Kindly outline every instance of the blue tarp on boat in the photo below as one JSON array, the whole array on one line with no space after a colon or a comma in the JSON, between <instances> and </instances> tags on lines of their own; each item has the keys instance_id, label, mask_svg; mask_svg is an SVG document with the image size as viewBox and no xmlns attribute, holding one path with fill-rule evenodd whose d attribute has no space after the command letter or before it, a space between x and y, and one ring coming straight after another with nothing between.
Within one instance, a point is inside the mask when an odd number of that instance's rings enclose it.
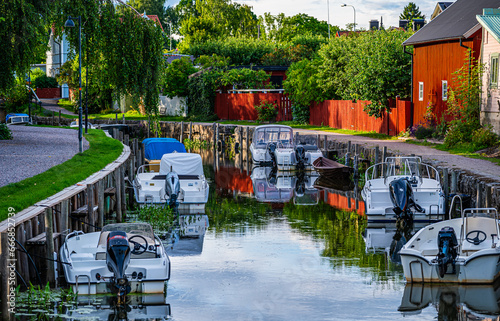
<instances>
[{"instance_id":1,"label":"blue tarp on boat","mask_svg":"<svg viewBox=\"0 0 500 321\"><path fill-rule=\"evenodd\" d=\"M175 152L185 153L186 151L185 146L176 139L172 138L148 138L143 140L143 142L145 153L145 158L149 160L157 160L161 159L164 154Z\"/></svg>"}]
</instances>

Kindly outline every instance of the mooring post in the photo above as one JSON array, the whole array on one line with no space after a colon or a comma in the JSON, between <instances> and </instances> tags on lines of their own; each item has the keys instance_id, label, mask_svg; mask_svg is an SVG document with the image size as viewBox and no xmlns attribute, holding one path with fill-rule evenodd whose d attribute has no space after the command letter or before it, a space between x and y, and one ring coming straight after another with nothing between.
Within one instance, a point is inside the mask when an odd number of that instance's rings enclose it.
<instances>
[{"instance_id":1,"label":"mooring post","mask_svg":"<svg viewBox=\"0 0 500 321\"><path fill-rule=\"evenodd\" d=\"M61 110L59 110L59 115L58 126L61 126Z\"/></svg>"},{"instance_id":2,"label":"mooring post","mask_svg":"<svg viewBox=\"0 0 500 321\"><path fill-rule=\"evenodd\" d=\"M217 145L216 136L216 123L213 123L212 128L213 126L213 145L215 149Z\"/></svg>"},{"instance_id":3,"label":"mooring post","mask_svg":"<svg viewBox=\"0 0 500 321\"><path fill-rule=\"evenodd\" d=\"M250 136L249 138L250 127L248 126L246 126L246 143L245 147L247 155L247 163L249 158L248 158L250 143Z\"/></svg>"},{"instance_id":4,"label":"mooring post","mask_svg":"<svg viewBox=\"0 0 500 321\"><path fill-rule=\"evenodd\" d=\"M323 139L324 147L324 152L325 150L324 156L327 156L328 155L327 151L328 153L328 136L326 135L324 135L324 141Z\"/></svg>"},{"instance_id":5,"label":"mooring post","mask_svg":"<svg viewBox=\"0 0 500 321\"><path fill-rule=\"evenodd\" d=\"M68 221L69 223L69 201L68 199L61 201L61 233L65 235L68 233L69 226Z\"/></svg>"},{"instance_id":6,"label":"mooring post","mask_svg":"<svg viewBox=\"0 0 500 321\"><path fill-rule=\"evenodd\" d=\"M120 179L121 177L120 172L120 168L116 168L114 172L115 186L116 207L116 219L118 223L122 223L122 217L121 198L121 183Z\"/></svg>"},{"instance_id":7,"label":"mooring post","mask_svg":"<svg viewBox=\"0 0 500 321\"><path fill-rule=\"evenodd\" d=\"M189 126L189 140L192 140L192 129L193 125L191 120Z\"/></svg>"},{"instance_id":8,"label":"mooring post","mask_svg":"<svg viewBox=\"0 0 500 321\"><path fill-rule=\"evenodd\" d=\"M451 173L451 188L450 192L453 194L457 193L457 181L458 183L457 171L453 170Z\"/></svg>"},{"instance_id":9,"label":"mooring post","mask_svg":"<svg viewBox=\"0 0 500 321\"><path fill-rule=\"evenodd\" d=\"M489 184L487 185L486 186L485 207L490 208L488 207L492 207L492 197L493 187Z\"/></svg>"},{"instance_id":10,"label":"mooring post","mask_svg":"<svg viewBox=\"0 0 500 321\"><path fill-rule=\"evenodd\" d=\"M93 209L94 207L94 200L93 185L91 184L87 184L86 190L87 198L87 216L90 223L89 229L91 232L95 232L95 228L92 225L96 224L95 223L93 219L94 213Z\"/></svg>"},{"instance_id":11,"label":"mooring post","mask_svg":"<svg viewBox=\"0 0 500 321\"><path fill-rule=\"evenodd\" d=\"M55 113L56 112L52 111L52 121L51 125L54 126L55 122Z\"/></svg>"},{"instance_id":12,"label":"mooring post","mask_svg":"<svg viewBox=\"0 0 500 321\"><path fill-rule=\"evenodd\" d=\"M380 163L380 150L378 146L376 146L375 149L374 164L376 164ZM378 178L379 175L378 170L378 166L374 167L374 174L373 172L374 178Z\"/></svg>"},{"instance_id":13,"label":"mooring post","mask_svg":"<svg viewBox=\"0 0 500 321\"><path fill-rule=\"evenodd\" d=\"M104 206L105 200L104 194L105 186L105 181L106 180L102 179L97 182L98 198L98 216L99 214L98 221L98 227L102 228L104 226L105 204Z\"/></svg>"},{"instance_id":14,"label":"mooring post","mask_svg":"<svg viewBox=\"0 0 500 321\"><path fill-rule=\"evenodd\" d=\"M11 312L15 310L9 310L11 307L9 303L11 302L15 302L15 292L17 277L16 279L15 269L11 269L12 263L15 267L14 261L15 257L10 257L11 252L14 256L15 252L13 248L10 252L9 241L9 236L7 232L3 232L5 233L0 233L1 249L1 261L0 265L1 281L1 292L2 296L0 301L2 309L2 321L10 321ZM9 280L10 275L13 277ZM14 291L9 291L12 289ZM11 298L11 294L13 295Z\"/></svg>"},{"instance_id":15,"label":"mooring post","mask_svg":"<svg viewBox=\"0 0 500 321\"><path fill-rule=\"evenodd\" d=\"M127 123L125 121L125 113L123 113L122 116L122 124L123 124Z\"/></svg>"},{"instance_id":16,"label":"mooring post","mask_svg":"<svg viewBox=\"0 0 500 321\"><path fill-rule=\"evenodd\" d=\"M482 207L483 201L483 196L482 185L480 181L477 181L476 186L477 193L476 198L476 207Z\"/></svg>"},{"instance_id":17,"label":"mooring post","mask_svg":"<svg viewBox=\"0 0 500 321\"><path fill-rule=\"evenodd\" d=\"M125 167L126 166L122 165L119 167L120 175L121 195L121 200L122 216L126 218L127 208L126 197L126 193L125 174Z\"/></svg>"},{"instance_id":18,"label":"mooring post","mask_svg":"<svg viewBox=\"0 0 500 321\"><path fill-rule=\"evenodd\" d=\"M381 162L383 162L381 163L385 162L387 155L387 146L384 146L383 149ZM382 165L381 170L382 170L381 174L383 177L385 170L385 165Z\"/></svg>"},{"instance_id":19,"label":"mooring post","mask_svg":"<svg viewBox=\"0 0 500 321\"><path fill-rule=\"evenodd\" d=\"M52 208L48 207L45 211L45 222L46 244L46 257L51 260L47 260L47 273L46 280L52 288L55 284L55 276L54 263L52 260L54 256L54 248L53 227Z\"/></svg>"},{"instance_id":20,"label":"mooring post","mask_svg":"<svg viewBox=\"0 0 500 321\"><path fill-rule=\"evenodd\" d=\"M180 126L181 126L180 133L180 140L179 138L180 143L183 143L184 126L184 122L182 120Z\"/></svg>"}]
</instances>

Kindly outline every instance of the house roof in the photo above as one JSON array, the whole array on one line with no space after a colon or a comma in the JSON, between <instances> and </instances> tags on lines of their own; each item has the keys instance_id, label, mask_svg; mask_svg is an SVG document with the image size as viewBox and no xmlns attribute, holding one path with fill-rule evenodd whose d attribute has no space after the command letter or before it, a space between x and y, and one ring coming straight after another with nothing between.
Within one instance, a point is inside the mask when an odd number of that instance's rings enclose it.
<instances>
[{"instance_id":1,"label":"house roof","mask_svg":"<svg viewBox=\"0 0 500 321\"><path fill-rule=\"evenodd\" d=\"M480 29L480 25L476 19L476 15L481 14L484 8L498 8L500 4L500 0L458 0L453 3L445 10L402 44L405 46L440 41L453 40L470 37L476 31Z\"/></svg>"},{"instance_id":2,"label":"house roof","mask_svg":"<svg viewBox=\"0 0 500 321\"><path fill-rule=\"evenodd\" d=\"M497 42L500 42L500 10L498 9L485 9L483 15L478 15L476 16L477 20L482 26L484 28L495 38ZM487 11L490 10L490 12Z\"/></svg>"},{"instance_id":3,"label":"house roof","mask_svg":"<svg viewBox=\"0 0 500 321\"><path fill-rule=\"evenodd\" d=\"M438 2L431 17L431 21L432 20L441 13L449 6L454 2Z\"/></svg>"},{"instance_id":4,"label":"house roof","mask_svg":"<svg viewBox=\"0 0 500 321\"><path fill-rule=\"evenodd\" d=\"M160 21L159 17L156 15L147 15L148 18L156 22L161 28L164 33L164 30Z\"/></svg>"}]
</instances>

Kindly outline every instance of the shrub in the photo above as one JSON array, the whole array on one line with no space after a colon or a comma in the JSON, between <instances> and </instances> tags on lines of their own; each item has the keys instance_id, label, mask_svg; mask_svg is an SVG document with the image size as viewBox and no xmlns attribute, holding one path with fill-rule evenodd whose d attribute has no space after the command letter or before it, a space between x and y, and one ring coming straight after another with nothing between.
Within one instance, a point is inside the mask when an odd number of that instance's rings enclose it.
<instances>
[{"instance_id":1,"label":"shrub","mask_svg":"<svg viewBox=\"0 0 500 321\"><path fill-rule=\"evenodd\" d=\"M493 146L498 142L498 135L492 132L491 127L492 126L488 127L483 127L473 131L472 136L472 142L474 149L478 150Z\"/></svg>"},{"instance_id":2,"label":"shrub","mask_svg":"<svg viewBox=\"0 0 500 321\"><path fill-rule=\"evenodd\" d=\"M421 125L417 125L419 126L416 126L414 134L417 139L424 139L432 137L435 131L433 128L429 127L425 127Z\"/></svg>"},{"instance_id":3,"label":"shrub","mask_svg":"<svg viewBox=\"0 0 500 321\"><path fill-rule=\"evenodd\" d=\"M5 102L6 112L16 112L20 111L24 109L24 105L29 102L29 94L28 90L24 84L21 81L16 85L0 95L4 98Z\"/></svg>"},{"instance_id":4,"label":"shrub","mask_svg":"<svg viewBox=\"0 0 500 321\"><path fill-rule=\"evenodd\" d=\"M258 120L259 122L266 121L271 121L276 119L278 112L278 108L275 103L271 103L266 100L262 100L260 104L254 107L257 112L258 116Z\"/></svg>"},{"instance_id":5,"label":"shrub","mask_svg":"<svg viewBox=\"0 0 500 321\"><path fill-rule=\"evenodd\" d=\"M57 78L46 76L48 75L43 74L35 79L32 83L32 87L35 88L56 88L58 87L58 83L56 79Z\"/></svg>"},{"instance_id":6,"label":"shrub","mask_svg":"<svg viewBox=\"0 0 500 321\"><path fill-rule=\"evenodd\" d=\"M9 128L6 124L0 124L0 140L9 140L13 138L11 132Z\"/></svg>"}]
</instances>

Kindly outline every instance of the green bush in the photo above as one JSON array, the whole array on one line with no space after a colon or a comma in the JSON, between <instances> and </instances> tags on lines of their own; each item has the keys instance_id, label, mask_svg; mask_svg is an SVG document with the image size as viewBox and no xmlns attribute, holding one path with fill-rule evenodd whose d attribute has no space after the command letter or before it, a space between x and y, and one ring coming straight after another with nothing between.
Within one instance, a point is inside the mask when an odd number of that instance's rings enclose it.
<instances>
[{"instance_id":1,"label":"green bush","mask_svg":"<svg viewBox=\"0 0 500 321\"><path fill-rule=\"evenodd\" d=\"M6 112L18 112L24 109L24 105L26 105L29 101L29 94L28 90L26 86L22 81L18 81L18 84L11 88L10 88L0 95L5 101Z\"/></svg>"},{"instance_id":2,"label":"green bush","mask_svg":"<svg viewBox=\"0 0 500 321\"><path fill-rule=\"evenodd\" d=\"M273 121L276 119L278 112L278 107L273 103L269 102L266 100L262 100L260 104L254 107L257 112L258 116L258 120L259 122L266 121Z\"/></svg>"},{"instance_id":3,"label":"green bush","mask_svg":"<svg viewBox=\"0 0 500 321\"><path fill-rule=\"evenodd\" d=\"M46 76L48 75L43 74L32 81L32 87L35 88L56 88L58 87L58 83L56 79L57 78Z\"/></svg>"},{"instance_id":4,"label":"green bush","mask_svg":"<svg viewBox=\"0 0 500 321\"><path fill-rule=\"evenodd\" d=\"M416 129L414 134L417 139L424 139L432 137L435 131L433 128L429 127L425 127L421 125L418 125Z\"/></svg>"},{"instance_id":5,"label":"green bush","mask_svg":"<svg viewBox=\"0 0 500 321\"><path fill-rule=\"evenodd\" d=\"M9 128L6 124L0 124L0 140L9 140L13 138L11 132Z\"/></svg>"},{"instance_id":6,"label":"green bush","mask_svg":"<svg viewBox=\"0 0 500 321\"><path fill-rule=\"evenodd\" d=\"M498 135L496 135L493 131L492 133L491 127L481 127L483 128L476 129L472 134L472 143L475 150L478 150L493 146L498 143Z\"/></svg>"}]
</instances>

